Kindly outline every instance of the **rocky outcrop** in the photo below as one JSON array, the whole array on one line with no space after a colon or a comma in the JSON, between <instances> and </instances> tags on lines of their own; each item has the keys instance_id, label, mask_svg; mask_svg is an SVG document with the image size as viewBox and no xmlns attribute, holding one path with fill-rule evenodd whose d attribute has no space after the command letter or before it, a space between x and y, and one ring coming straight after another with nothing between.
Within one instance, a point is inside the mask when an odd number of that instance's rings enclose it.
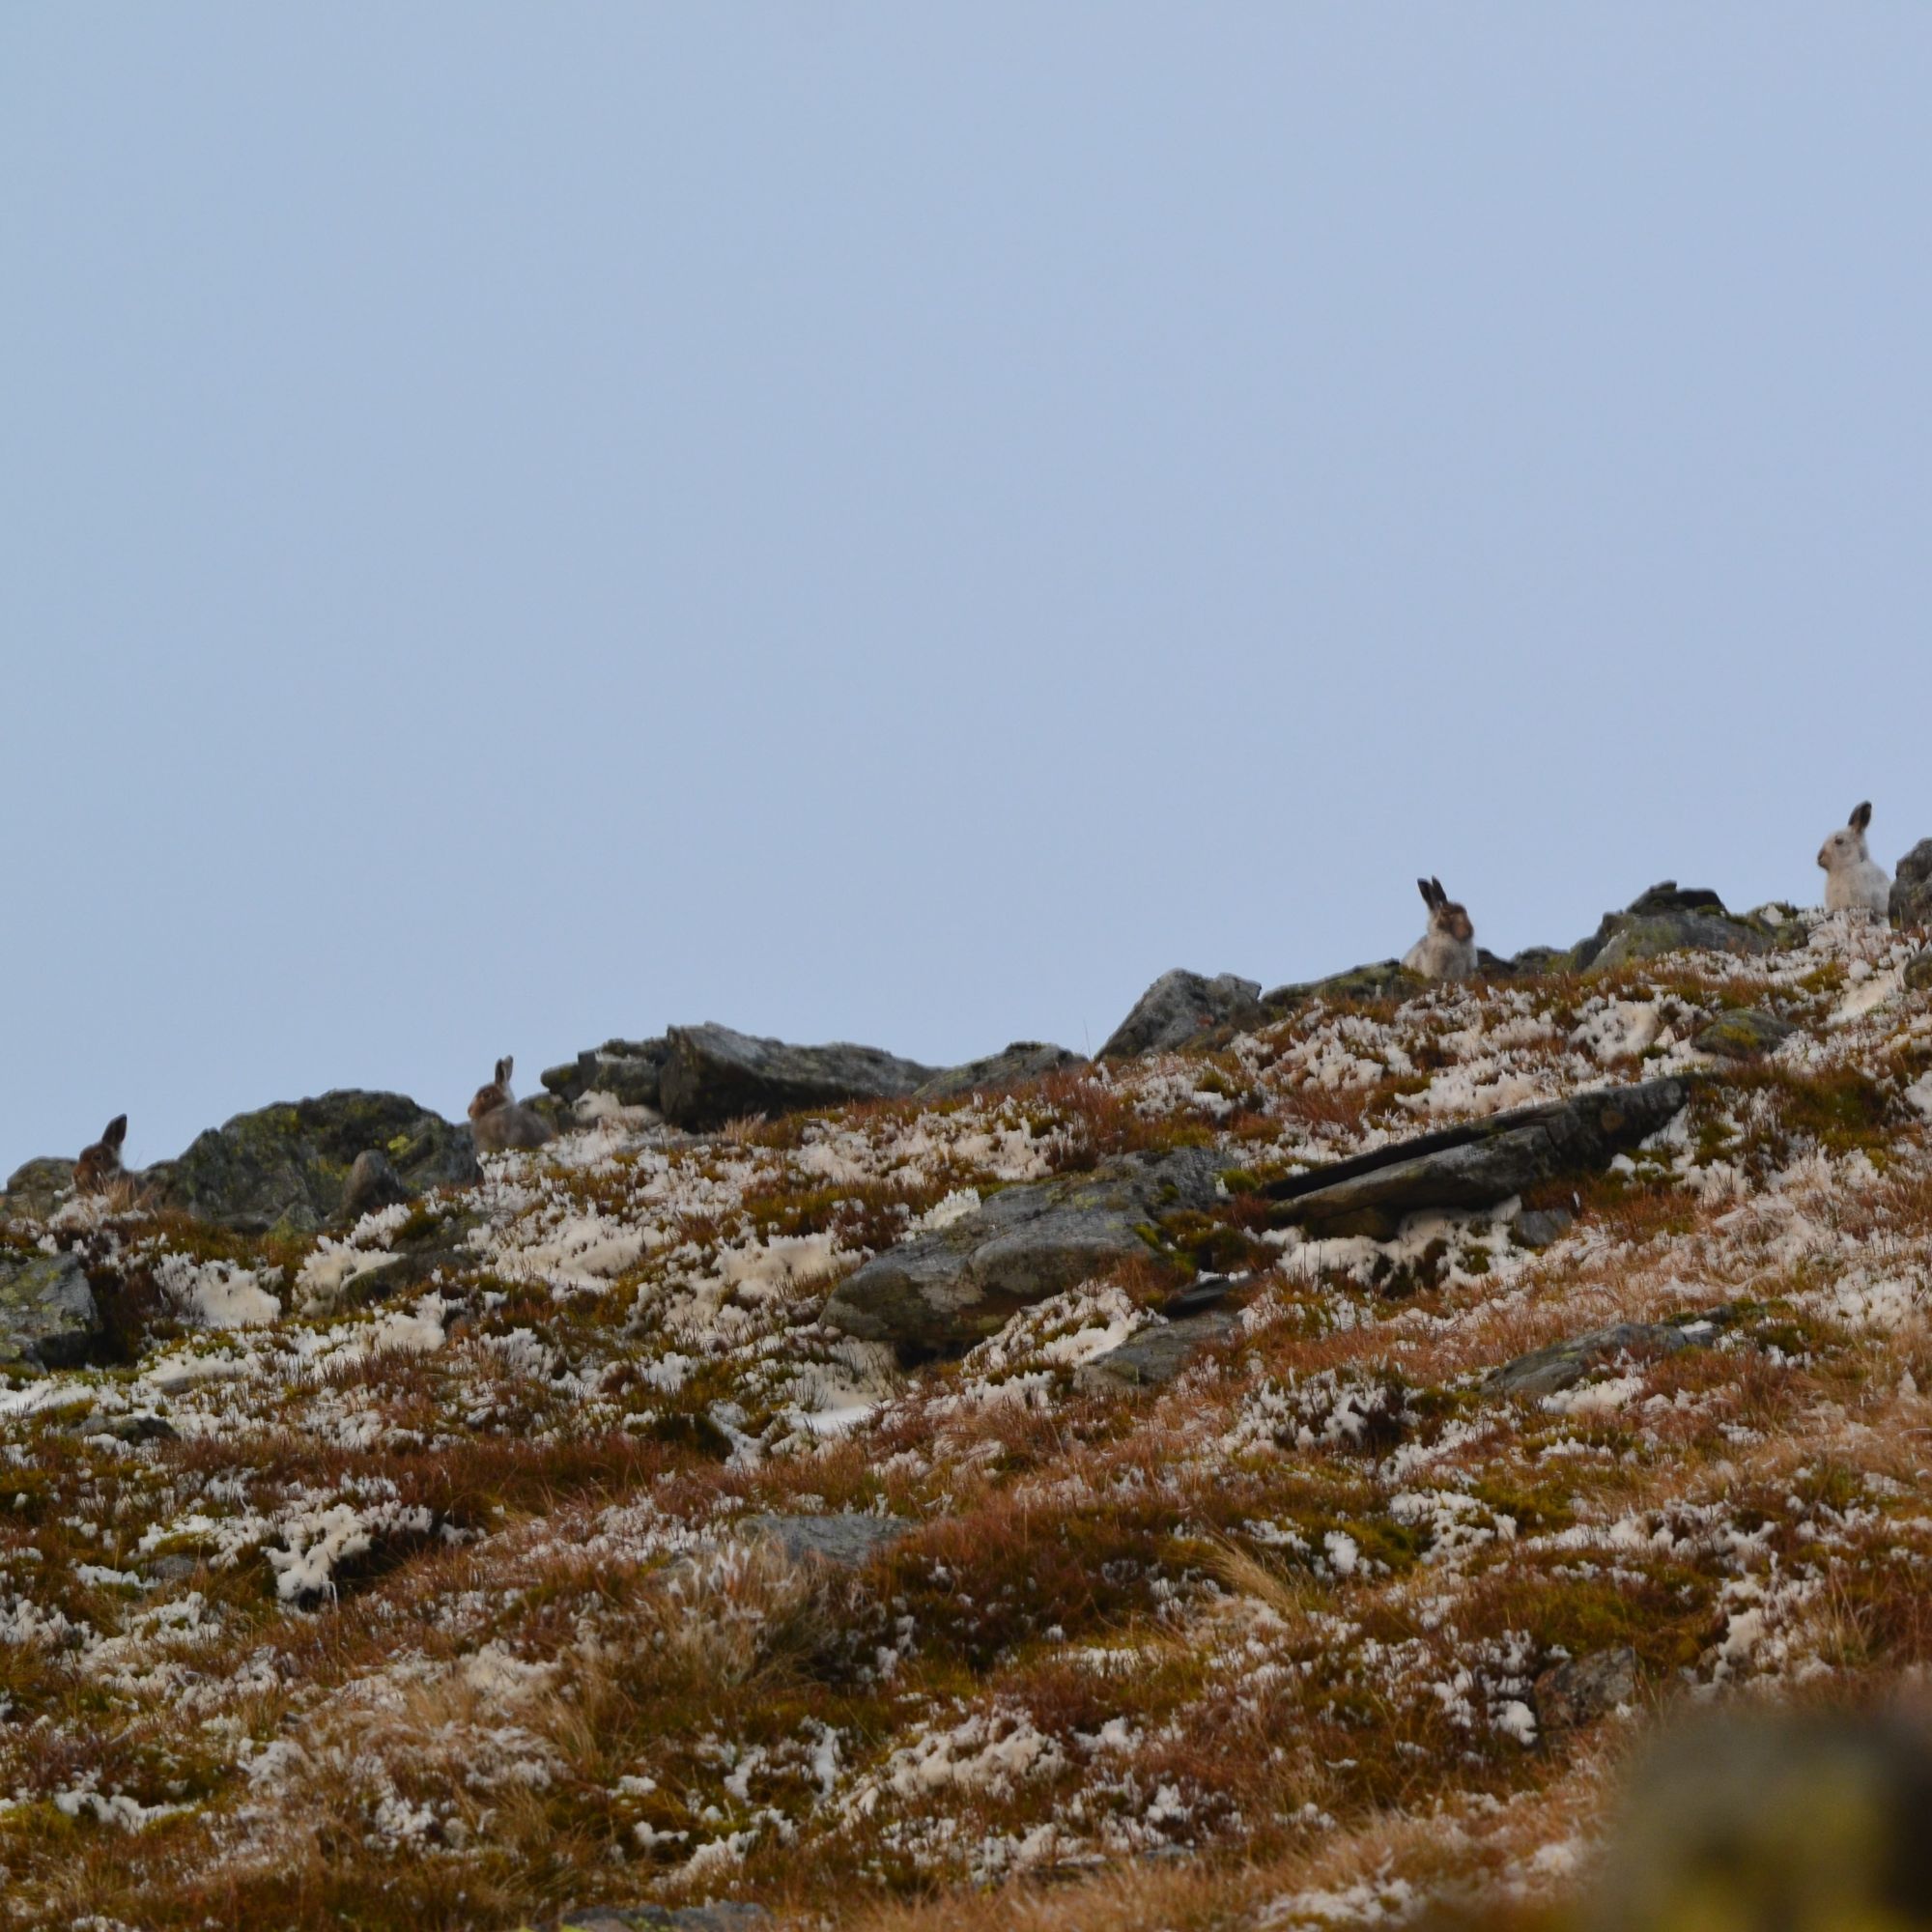
<instances>
[{"instance_id":1,"label":"rocky outcrop","mask_svg":"<svg viewBox=\"0 0 1932 1932\"><path fill-rule=\"evenodd\" d=\"M1893 923L1902 927L1922 929L1932 925L1932 838L1918 842L1898 864L1889 898L1889 912Z\"/></svg>"},{"instance_id":2,"label":"rocky outcrop","mask_svg":"<svg viewBox=\"0 0 1932 1932\"><path fill-rule=\"evenodd\" d=\"M1104 1387L1108 1382L1135 1387L1166 1385L1210 1350L1237 1339L1243 1327L1239 1310L1216 1309L1146 1328L1122 1345L1085 1363L1079 1378L1087 1387Z\"/></svg>"},{"instance_id":3,"label":"rocky outcrop","mask_svg":"<svg viewBox=\"0 0 1932 1932\"><path fill-rule=\"evenodd\" d=\"M1262 1006L1268 1018L1281 1017L1318 999L1329 1004L1408 997L1426 989L1428 982L1394 959L1354 968L1315 981L1285 984L1263 995Z\"/></svg>"},{"instance_id":4,"label":"rocky outcrop","mask_svg":"<svg viewBox=\"0 0 1932 1932\"><path fill-rule=\"evenodd\" d=\"M714 1023L670 1029L659 1084L659 1109L671 1124L693 1130L711 1129L746 1116L774 1116L858 1101L908 1097L941 1071L869 1047L843 1043L808 1047L745 1035Z\"/></svg>"},{"instance_id":5,"label":"rocky outcrop","mask_svg":"<svg viewBox=\"0 0 1932 1932\"><path fill-rule=\"evenodd\" d=\"M0 1256L0 1370L69 1368L82 1362L103 1332L100 1315L85 1271L74 1256Z\"/></svg>"},{"instance_id":6,"label":"rocky outcrop","mask_svg":"<svg viewBox=\"0 0 1932 1932\"><path fill-rule=\"evenodd\" d=\"M32 1220L45 1220L71 1191L75 1163L71 1158L42 1157L27 1161L9 1179L4 1195L0 1197L0 1219L15 1217Z\"/></svg>"},{"instance_id":7,"label":"rocky outcrop","mask_svg":"<svg viewBox=\"0 0 1932 1932\"><path fill-rule=\"evenodd\" d=\"M1770 952L1780 942L1776 930L1760 920L1729 914L1719 895L1707 889L1682 889L1668 879L1648 889L1620 913L1605 913L1596 933L1574 949L1568 960L1573 971L1599 973L1665 952L1689 950L1758 954Z\"/></svg>"},{"instance_id":8,"label":"rocky outcrop","mask_svg":"<svg viewBox=\"0 0 1932 1932\"><path fill-rule=\"evenodd\" d=\"M915 1096L925 1101L951 1098L974 1092L998 1089L1032 1080L1086 1064L1082 1057L1065 1048L1042 1042L1020 1041L1011 1043L1001 1052L941 1072L919 1087Z\"/></svg>"},{"instance_id":9,"label":"rocky outcrop","mask_svg":"<svg viewBox=\"0 0 1932 1932\"><path fill-rule=\"evenodd\" d=\"M1645 1360L1674 1354L1692 1345L1693 1338L1680 1325L1668 1323L1638 1323L1623 1322L1582 1334L1518 1357L1490 1376L1487 1386L1492 1391L1535 1400L1572 1388L1601 1364L1628 1356Z\"/></svg>"},{"instance_id":10,"label":"rocky outcrop","mask_svg":"<svg viewBox=\"0 0 1932 1932\"><path fill-rule=\"evenodd\" d=\"M171 1168L157 1189L160 1204L242 1232L313 1232L340 1218L357 1156L372 1149L383 1153L393 1175L412 1193L481 1178L469 1134L400 1094L346 1090L242 1115L199 1137Z\"/></svg>"},{"instance_id":11,"label":"rocky outcrop","mask_svg":"<svg viewBox=\"0 0 1932 1932\"><path fill-rule=\"evenodd\" d=\"M1000 1190L977 1210L948 1227L917 1236L867 1263L833 1293L821 1318L828 1326L862 1339L892 1344L910 1357L960 1350L997 1331L1013 1313L1134 1259L1160 1254L1155 1224L1167 1213L1207 1208L1217 1198L1220 1158L1209 1150L1191 1149L1159 1156L1137 1156L1094 1173Z\"/></svg>"},{"instance_id":12,"label":"rocky outcrop","mask_svg":"<svg viewBox=\"0 0 1932 1932\"><path fill-rule=\"evenodd\" d=\"M1392 1236L1404 1216L1426 1209L1473 1210L1493 1206L1542 1181L1605 1166L1616 1154L1661 1128L1686 1104L1690 1089L1684 1078L1668 1077L1627 1087L1601 1090L1427 1135L1268 1184L1264 1192L1281 1205L1283 1215L1320 1235L1368 1235L1382 1240Z\"/></svg>"},{"instance_id":13,"label":"rocky outcrop","mask_svg":"<svg viewBox=\"0 0 1932 1932\"><path fill-rule=\"evenodd\" d=\"M574 1061L542 1072L541 1084L563 1102L573 1105L590 1093L608 1094L622 1106L659 1109L661 1071L671 1051L668 1039L661 1037L639 1041L609 1040L600 1048L583 1050Z\"/></svg>"},{"instance_id":14,"label":"rocky outcrop","mask_svg":"<svg viewBox=\"0 0 1932 1932\"><path fill-rule=\"evenodd\" d=\"M1220 1027L1244 1025L1263 1019L1260 983L1227 973L1212 979L1178 968L1154 980L1100 1050L1099 1059L1128 1058L1179 1048Z\"/></svg>"}]
</instances>

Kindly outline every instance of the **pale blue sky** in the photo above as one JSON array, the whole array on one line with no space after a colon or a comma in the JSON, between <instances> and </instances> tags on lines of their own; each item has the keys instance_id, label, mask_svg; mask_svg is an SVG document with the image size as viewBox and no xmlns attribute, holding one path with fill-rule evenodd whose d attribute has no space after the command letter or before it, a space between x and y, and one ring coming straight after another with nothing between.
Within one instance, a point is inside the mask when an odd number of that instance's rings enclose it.
<instances>
[{"instance_id":1,"label":"pale blue sky","mask_svg":"<svg viewBox=\"0 0 1932 1932\"><path fill-rule=\"evenodd\" d=\"M0 11L0 507L7 932L0 961L0 1164L77 1147L123 1108L141 1162L241 1109L345 1084L400 1088L454 1116L505 1050L525 1076L601 1039L704 1017L797 1038L854 1037L943 1062L1032 1036L1096 1045L1150 979L1175 963L1280 981L1403 951L1421 928L1416 873L1439 873L1496 949L1568 940L1662 874L1740 900L1819 895L1818 839L1866 795L1885 862L1932 830L1926 667L1932 11L1920 5L11 5Z\"/></svg>"}]
</instances>

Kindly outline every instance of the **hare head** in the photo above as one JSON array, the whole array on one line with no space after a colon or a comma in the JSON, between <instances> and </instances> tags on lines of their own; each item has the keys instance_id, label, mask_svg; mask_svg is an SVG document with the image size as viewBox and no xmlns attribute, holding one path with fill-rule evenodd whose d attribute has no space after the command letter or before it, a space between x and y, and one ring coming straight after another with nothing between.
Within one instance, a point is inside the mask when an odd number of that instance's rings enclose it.
<instances>
[{"instance_id":1,"label":"hare head","mask_svg":"<svg viewBox=\"0 0 1932 1932\"><path fill-rule=\"evenodd\" d=\"M506 1056L496 1062L494 1080L477 1091L469 1107L469 1118L474 1121L489 1113L511 1106L514 1102L511 1081L514 1064L512 1056Z\"/></svg>"},{"instance_id":2,"label":"hare head","mask_svg":"<svg viewBox=\"0 0 1932 1932\"><path fill-rule=\"evenodd\" d=\"M108 1123L99 1140L82 1151L74 1170L75 1186L80 1192L94 1194L106 1192L124 1175L122 1150L128 1128L128 1118L125 1114L116 1117Z\"/></svg>"},{"instance_id":3,"label":"hare head","mask_svg":"<svg viewBox=\"0 0 1932 1932\"><path fill-rule=\"evenodd\" d=\"M1829 872L1843 871L1867 861L1870 857L1864 834L1871 820L1872 808L1870 802L1862 802L1853 811L1846 825L1832 833L1825 840L1818 854L1817 864Z\"/></svg>"},{"instance_id":4,"label":"hare head","mask_svg":"<svg viewBox=\"0 0 1932 1932\"><path fill-rule=\"evenodd\" d=\"M1462 946L1473 941L1473 924L1465 908L1462 903L1450 900L1438 878L1417 881L1422 897L1430 909L1430 930L1452 939Z\"/></svg>"}]
</instances>

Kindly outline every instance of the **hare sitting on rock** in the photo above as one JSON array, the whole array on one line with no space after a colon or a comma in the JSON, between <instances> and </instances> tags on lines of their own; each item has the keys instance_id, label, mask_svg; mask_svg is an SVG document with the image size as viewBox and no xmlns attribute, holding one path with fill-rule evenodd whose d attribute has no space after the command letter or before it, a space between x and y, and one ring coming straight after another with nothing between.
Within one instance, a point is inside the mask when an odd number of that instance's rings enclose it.
<instances>
[{"instance_id":1,"label":"hare sitting on rock","mask_svg":"<svg viewBox=\"0 0 1932 1932\"><path fill-rule=\"evenodd\" d=\"M1864 835L1870 821L1872 806L1866 801L1856 808L1846 826L1829 835L1819 852L1816 863L1827 871L1825 907L1828 912L1861 910L1889 918L1891 881L1889 874L1870 858Z\"/></svg>"},{"instance_id":2,"label":"hare sitting on rock","mask_svg":"<svg viewBox=\"0 0 1932 1932\"><path fill-rule=\"evenodd\" d=\"M539 1114L515 1100L511 1087L513 1057L507 1055L497 1063L494 1081L478 1090L468 1110L478 1153L532 1149L543 1145L553 1138L552 1129Z\"/></svg>"},{"instance_id":3,"label":"hare sitting on rock","mask_svg":"<svg viewBox=\"0 0 1932 1932\"><path fill-rule=\"evenodd\" d=\"M1417 880L1422 897L1431 910L1427 932L1401 961L1404 967L1427 979L1456 980L1472 977L1479 966L1472 923L1464 906L1449 899L1439 879Z\"/></svg>"}]
</instances>

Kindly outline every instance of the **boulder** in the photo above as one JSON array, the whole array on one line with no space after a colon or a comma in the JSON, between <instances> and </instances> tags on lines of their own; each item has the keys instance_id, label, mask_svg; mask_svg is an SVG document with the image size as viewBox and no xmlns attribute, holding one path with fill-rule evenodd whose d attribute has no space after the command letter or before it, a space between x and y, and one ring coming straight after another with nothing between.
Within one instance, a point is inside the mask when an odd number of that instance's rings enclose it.
<instances>
[{"instance_id":1,"label":"boulder","mask_svg":"<svg viewBox=\"0 0 1932 1932\"><path fill-rule=\"evenodd\" d=\"M600 1048L583 1050L575 1061L546 1070L541 1076L541 1084L565 1104L573 1106L588 1093L608 1093L625 1107L660 1108L660 1075L670 1051L669 1041L661 1037L639 1041L609 1040Z\"/></svg>"},{"instance_id":2,"label":"boulder","mask_svg":"<svg viewBox=\"0 0 1932 1932\"><path fill-rule=\"evenodd\" d=\"M1595 1367L1623 1355L1645 1358L1673 1354L1693 1345L1693 1338L1681 1326L1668 1323L1634 1323L1624 1322L1589 1332L1522 1355L1492 1373L1486 1383L1490 1391L1535 1399L1561 1392L1579 1383Z\"/></svg>"},{"instance_id":3,"label":"boulder","mask_svg":"<svg viewBox=\"0 0 1932 1932\"><path fill-rule=\"evenodd\" d=\"M1635 1649L1625 1645L1566 1662L1539 1675L1533 1690L1539 1725L1548 1732L1577 1729L1634 1701L1639 1685Z\"/></svg>"},{"instance_id":4,"label":"boulder","mask_svg":"<svg viewBox=\"0 0 1932 1932\"><path fill-rule=\"evenodd\" d=\"M1924 928L1932 925L1932 838L1920 841L1899 862L1890 894L1889 910L1893 923L1902 927Z\"/></svg>"},{"instance_id":5,"label":"boulder","mask_svg":"<svg viewBox=\"0 0 1932 1932\"><path fill-rule=\"evenodd\" d=\"M1750 1061L1774 1050L1798 1030L1795 1026L1760 1009L1740 1009L1721 1013L1698 1032L1691 1043L1698 1051L1735 1061Z\"/></svg>"},{"instance_id":6,"label":"boulder","mask_svg":"<svg viewBox=\"0 0 1932 1932\"><path fill-rule=\"evenodd\" d=\"M870 1260L833 1292L822 1316L826 1325L861 1339L893 1344L910 1358L963 1350L994 1333L1016 1312L1132 1260L1159 1254L1154 1224L1167 1212L1208 1208L1217 1197L1220 1158L1210 1150L1191 1149L1157 1156L1138 1155L1090 1174L1001 1189L974 1212L943 1229L921 1235Z\"/></svg>"},{"instance_id":7,"label":"boulder","mask_svg":"<svg viewBox=\"0 0 1932 1932\"><path fill-rule=\"evenodd\" d=\"M1909 989L1919 991L1932 990L1932 948L1919 952L1909 962L1904 971L1904 982Z\"/></svg>"},{"instance_id":8,"label":"boulder","mask_svg":"<svg viewBox=\"0 0 1932 1932\"><path fill-rule=\"evenodd\" d=\"M160 1204L244 1233L313 1232L340 1218L356 1158L369 1150L381 1151L400 1182L412 1192L474 1181L481 1177L469 1131L440 1119L403 1095L348 1090L238 1116L221 1127L204 1132L173 1165L158 1192Z\"/></svg>"},{"instance_id":9,"label":"boulder","mask_svg":"<svg viewBox=\"0 0 1932 1932\"><path fill-rule=\"evenodd\" d=\"M744 1035L716 1024L669 1029L667 1056L659 1075L660 1111L674 1126L702 1131L750 1115L769 1117L865 1100L908 1097L940 1071L869 1047L843 1043L807 1047Z\"/></svg>"},{"instance_id":10,"label":"boulder","mask_svg":"<svg viewBox=\"0 0 1932 1932\"><path fill-rule=\"evenodd\" d=\"M1083 1366L1079 1379L1087 1386L1104 1386L1109 1382L1137 1386L1158 1386L1171 1382L1208 1351L1238 1338L1243 1326L1239 1310L1216 1309L1146 1328L1120 1347L1093 1358Z\"/></svg>"},{"instance_id":11,"label":"boulder","mask_svg":"<svg viewBox=\"0 0 1932 1932\"><path fill-rule=\"evenodd\" d=\"M1772 951L1778 941L1773 930L1760 921L1728 914L1718 895L1705 889L1681 889L1668 879L1648 889L1620 913L1605 913L1596 933L1574 949L1569 958L1572 970L1598 974L1638 960L1676 951L1704 951L1757 954Z\"/></svg>"},{"instance_id":12,"label":"boulder","mask_svg":"<svg viewBox=\"0 0 1932 1932\"><path fill-rule=\"evenodd\" d=\"M1127 1058L1178 1048L1220 1027L1249 1024L1262 1018L1260 983L1227 973L1211 979L1178 968L1154 980L1100 1050L1100 1059Z\"/></svg>"},{"instance_id":13,"label":"boulder","mask_svg":"<svg viewBox=\"0 0 1932 1932\"><path fill-rule=\"evenodd\" d=\"M916 1089L917 1098L935 1100L953 1097L973 1092L1008 1087L1086 1064L1082 1057L1065 1048L1042 1042L1020 1041L1011 1043L1000 1053L944 1070Z\"/></svg>"},{"instance_id":14,"label":"boulder","mask_svg":"<svg viewBox=\"0 0 1932 1932\"><path fill-rule=\"evenodd\" d=\"M0 1256L0 1370L46 1370L73 1366L83 1361L103 1333L101 1318L84 1269L72 1255Z\"/></svg>"},{"instance_id":15,"label":"boulder","mask_svg":"<svg viewBox=\"0 0 1932 1932\"><path fill-rule=\"evenodd\" d=\"M408 1201L412 1196L386 1154L380 1150L369 1149L357 1155L352 1166L345 1185L337 1218L352 1225L365 1215Z\"/></svg>"},{"instance_id":16,"label":"boulder","mask_svg":"<svg viewBox=\"0 0 1932 1932\"><path fill-rule=\"evenodd\" d=\"M0 1218L16 1217L41 1221L50 1216L71 1190L75 1161L64 1158L43 1157L27 1161L9 1179L4 1195L0 1197Z\"/></svg>"},{"instance_id":17,"label":"boulder","mask_svg":"<svg viewBox=\"0 0 1932 1932\"><path fill-rule=\"evenodd\" d=\"M1550 1245L1568 1232L1575 1222L1575 1215L1569 1209L1555 1208L1520 1210L1511 1220L1510 1231L1514 1238L1523 1246L1534 1249Z\"/></svg>"},{"instance_id":18,"label":"boulder","mask_svg":"<svg viewBox=\"0 0 1932 1932\"><path fill-rule=\"evenodd\" d=\"M843 1568L861 1568L874 1553L899 1540L917 1525L908 1520L848 1511L826 1515L758 1514L743 1518L736 1526L742 1536L766 1539L779 1545L792 1561L802 1563L818 1562Z\"/></svg>"},{"instance_id":19,"label":"boulder","mask_svg":"<svg viewBox=\"0 0 1932 1932\"><path fill-rule=\"evenodd\" d=\"M1405 1215L1423 1210L1474 1210L1493 1206L1542 1181L1605 1166L1613 1156L1664 1125L1688 1101L1690 1087L1682 1077L1667 1077L1631 1086L1599 1090L1436 1132L1269 1183L1264 1191L1282 1206L1283 1216L1320 1235L1364 1235L1390 1239Z\"/></svg>"}]
</instances>

